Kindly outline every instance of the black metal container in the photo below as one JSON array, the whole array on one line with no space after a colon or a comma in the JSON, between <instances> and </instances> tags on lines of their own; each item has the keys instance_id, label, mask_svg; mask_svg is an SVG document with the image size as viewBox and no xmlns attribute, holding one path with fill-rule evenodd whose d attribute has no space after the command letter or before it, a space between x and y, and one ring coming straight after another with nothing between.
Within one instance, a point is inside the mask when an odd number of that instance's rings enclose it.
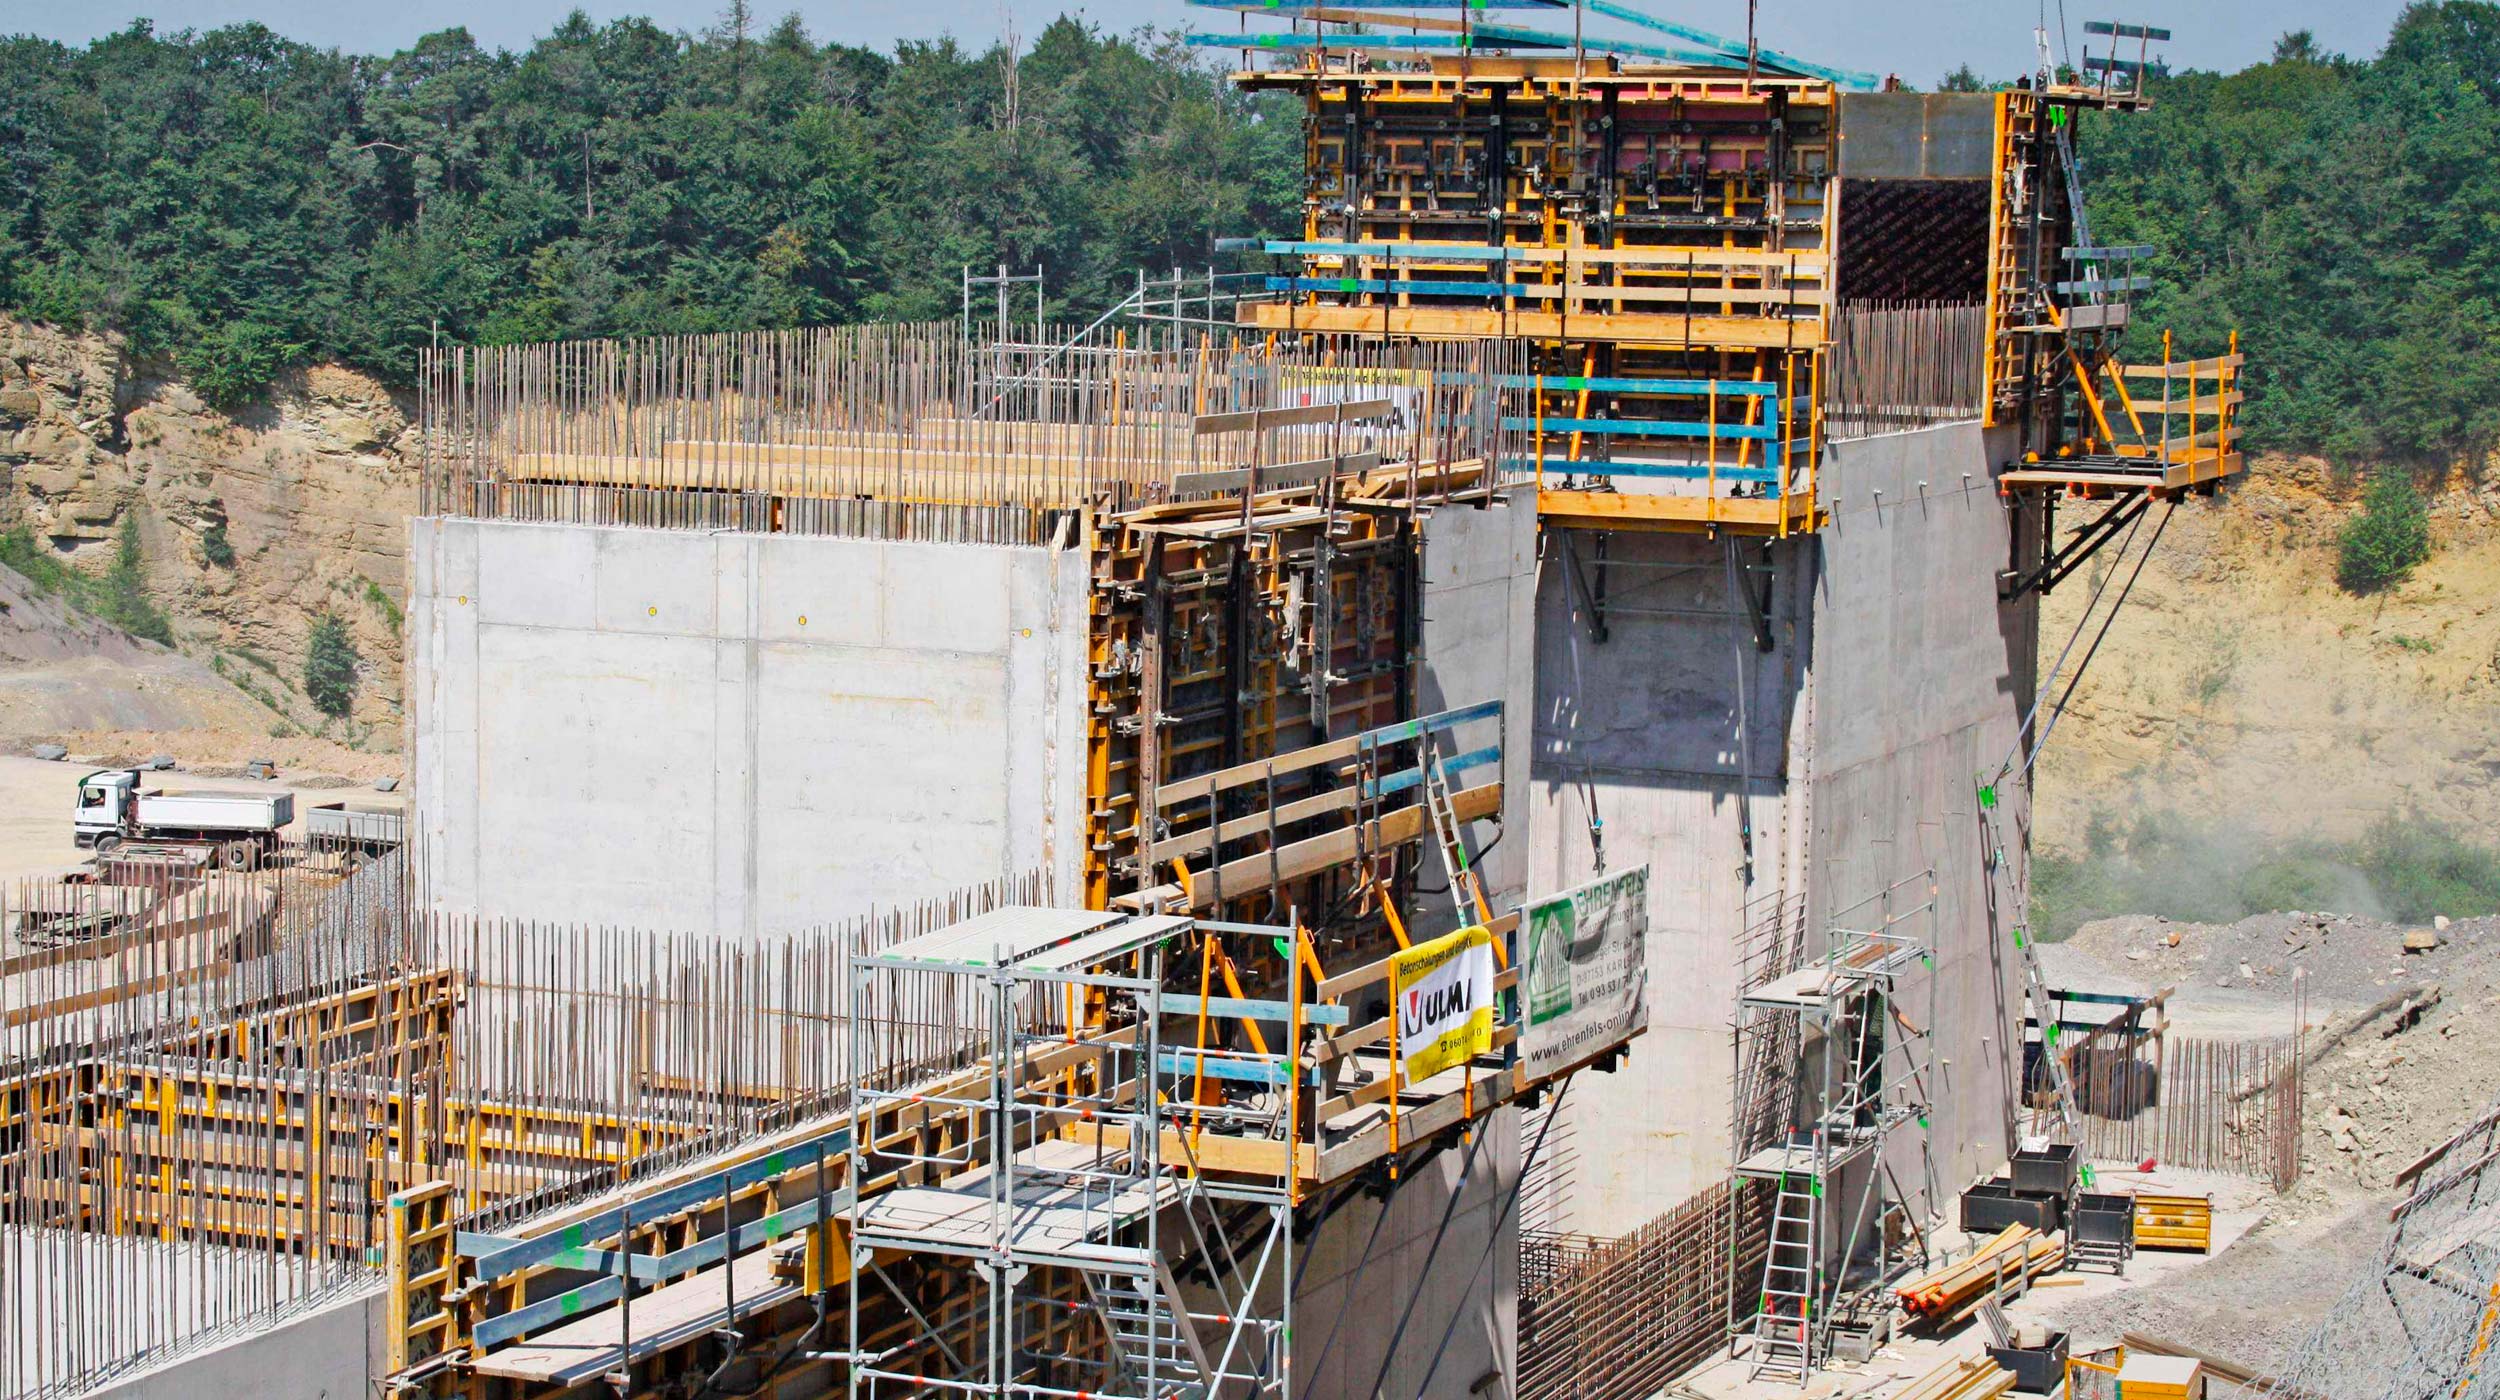
<instances>
[{"instance_id":1,"label":"black metal container","mask_svg":"<svg viewBox=\"0 0 2500 1400\"><path fill-rule=\"evenodd\" d=\"M2131 1249L2134 1242L2134 1204L2132 1196L2085 1192L2076 1198L2070 1227L2074 1241L2119 1245Z\"/></svg>"},{"instance_id":2,"label":"black metal container","mask_svg":"<svg viewBox=\"0 0 2500 1400\"><path fill-rule=\"evenodd\" d=\"M1991 1235L2016 1224L2025 1225L2043 1234L2056 1233L2063 1225L2063 1199L2052 1196L2035 1196L2019 1193L2008 1179L2000 1177L1971 1186L1961 1196L1960 1221L1963 1232L1976 1236Z\"/></svg>"},{"instance_id":3,"label":"black metal container","mask_svg":"<svg viewBox=\"0 0 2500 1400\"><path fill-rule=\"evenodd\" d=\"M2026 1195L2065 1197L2073 1191L2077 1177L2077 1148L2071 1144L2054 1144L2038 1151L2023 1150L2015 1152L2011 1164L2011 1180L2014 1191Z\"/></svg>"},{"instance_id":4,"label":"black metal container","mask_svg":"<svg viewBox=\"0 0 2500 1400\"><path fill-rule=\"evenodd\" d=\"M1997 1365L2015 1374L2015 1391L2046 1395L2062 1385L2065 1378L2065 1365L2069 1351L2069 1338L2066 1332L2052 1332L2044 1346L2038 1348L1988 1347L1987 1354Z\"/></svg>"}]
</instances>

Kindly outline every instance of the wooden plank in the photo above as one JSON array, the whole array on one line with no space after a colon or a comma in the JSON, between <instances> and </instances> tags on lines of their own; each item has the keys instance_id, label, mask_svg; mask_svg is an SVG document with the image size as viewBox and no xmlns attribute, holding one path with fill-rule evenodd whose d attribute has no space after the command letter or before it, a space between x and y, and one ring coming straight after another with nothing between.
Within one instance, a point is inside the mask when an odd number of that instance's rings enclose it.
<instances>
[{"instance_id":1,"label":"wooden plank","mask_svg":"<svg viewBox=\"0 0 2500 1400\"><path fill-rule=\"evenodd\" d=\"M1352 759L1359 751L1359 735L1312 746L1269 759L1257 760L1207 774L1180 779L1159 786L1155 796L1158 810L1191 800L1202 800L1211 793L1263 780L1271 772L1281 776L1329 762Z\"/></svg>"},{"instance_id":2,"label":"wooden plank","mask_svg":"<svg viewBox=\"0 0 2500 1400\"><path fill-rule=\"evenodd\" d=\"M2236 369L2244 364L2245 356L2240 352L2198 360L2173 362L2166 364L2123 364L2116 366L2116 372L2127 377L2165 378L2182 378L2215 375L2225 369Z\"/></svg>"},{"instance_id":3,"label":"wooden plank","mask_svg":"<svg viewBox=\"0 0 2500 1400\"><path fill-rule=\"evenodd\" d=\"M1192 424L1196 436L1252 432L1297 425L1360 422L1389 417L1397 408L1394 400L1382 398L1197 415Z\"/></svg>"},{"instance_id":4,"label":"wooden plank","mask_svg":"<svg viewBox=\"0 0 2500 1400\"><path fill-rule=\"evenodd\" d=\"M1811 494L1797 494L1775 499L1720 499L1708 497L1547 489L1539 492L1539 516L1551 524L1574 528L1621 529L1679 532L1721 531L1742 534L1762 534L1813 529L1821 522Z\"/></svg>"},{"instance_id":5,"label":"wooden plank","mask_svg":"<svg viewBox=\"0 0 2500 1400\"><path fill-rule=\"evenodd\" d=\"M1378 449L1367 450L1342 456L1247 468L1179 473L1172 478L1172 490L1177 494L1237 492L1257 483L1263 489L1276 490L1312 485L1331 476L1366 473L1377 468L1382 457Z\"/></svg>"},{"instance_id":6,"label":"wooden plank","mask_svg":"<svg viewBox=\"0 0 2500 1400\"><path fill-rule=\"evenodd\" d=\"M1358 845L1358 827L1349 827L1285 845L1279 851L1240 858L1186 880L1188 908L1197 909L1211 905L1220 886L1230 897L1265 890L1280 881L1292 881L1354 860L1363 848L1375 850L1420 839L1425 831L1427 812L1417 805L1384 816L1362 827L1369 840ZM1464 790L1451 796L1450 804L1460 822L1475 820L1495 814L1500 808L1501 786L1498 782Z\"/></svg>"},{"instance_id":7,"label":"wooden plank","mask_svg":"<svg viewBox=\"0 0 2500 1400\"><path fill-rule=\"evenodd\" d=\"M1289 802L1273 810L1273 825L1281 827L1353 806L1359 789L1347 786ZM1211 834L1203 829L1160 840L1151 846L1148 858L1157 861L1189 857L1212 848ZM1230 843L1268 830L1272 815L1264 809L1223 823L1220 840Z\"/></svg>"}]
</instances>

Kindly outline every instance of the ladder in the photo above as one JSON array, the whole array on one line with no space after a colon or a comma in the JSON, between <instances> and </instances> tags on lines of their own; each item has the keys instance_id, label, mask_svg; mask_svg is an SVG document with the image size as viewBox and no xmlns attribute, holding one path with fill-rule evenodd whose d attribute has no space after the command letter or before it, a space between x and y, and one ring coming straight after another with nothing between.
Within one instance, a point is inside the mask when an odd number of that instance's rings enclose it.
<instances>
[{"instance_id":1,"label":"ladder","mask_svg":"<svg viewBox=\"0 0 2500 1400\"><path fill-rule=\"evenodd\" d=\"M1091 1301L1108 1334L1113 1363L1125 1385L1134 1385L1145 1400L1210 1400L1212 1368L1194 1324L1182 1304L1180 1291L1160 1253L1145 1253L1126 1265L1106 1261L1081 1271Z\"/></svg>"},{"instance_id":2,"label":"ladder","mask_svg":"<svg viewBox=\"0 0 2500 1400\"><path fill-rule=\"evenodd\" d=\"M1812 1172L1782 1171L1777 1180L1778 1190L1763 1271L1760 1311L1754 1316L1753 1363L1749 1378L1805 1382L1815 1363L1814 1316L1819 1277L1817 1262L1821 1191L1819 1178Z\"/></svg>"},{"instance_id":3,"label":"ladder","mask_svg":"<svg viewBox=\"0 0 2500 1400\"><path fill-rule=\"evenodd\" d=\"M2079 1141L2082 1134L2081 1111L2072 1081L2057 1050L2057 1029L2035 940L2023 923L2011 924L2012 940L2020 954L2025 990L2032 1013L2041 1028L2043 1066L2057 1097L2057 1116L2070 1141ZM1998 904L1997 875L2007 868L2004 840L1997 816L1997 801L1993 785L1982 784L1978 792L1978 810L1985 833L1986 870L1983 874L1990 926L2004 927Z\"/></svg>"},{"instance_id":4,"label":"ladder","mask_svg":"<svg viewBox=\"0 0 2500 1400\"><path fill-rule=\"evenodd\" d=\"M1479 874L1473 869L1463 842L1461 825L1452 806L1449 781L1434 733L1421 736L1421 784L1435 841L1442 857L1454 910L1461 924L1490 922L1491 916Z\"/></svg>"}]
</instances>

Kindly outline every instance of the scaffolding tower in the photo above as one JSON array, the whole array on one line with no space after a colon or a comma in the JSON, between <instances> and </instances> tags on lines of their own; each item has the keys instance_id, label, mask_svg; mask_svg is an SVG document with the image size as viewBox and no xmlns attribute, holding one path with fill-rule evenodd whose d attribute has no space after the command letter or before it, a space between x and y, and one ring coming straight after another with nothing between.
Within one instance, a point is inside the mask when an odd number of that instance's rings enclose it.
<instances>
[{"instance_id":1,"label":"scaffolding tower","mask_svg":"<svg viewBox=\"0 0 2500 1400\"><path fill-rule=\"evenodd\" d=\"M1740 1087L1786 1099L1785 1113L1737 1102L1736 1175L1770 1183L1775 1193L1757 1308L1739 1327L1739 1344L1750 1344L1753 1377L1804 1381L1828 1356L1835 1326L1925 1260L1926 1229L1895 1174L1893 1137L1914 1129L1924 1199L1931 1210L1937 1191L1929 1133L1932 1056L1929 1034L1938 1017L1932 941L1937 889L1933 868L1892 885L1832 919L1822 956L1750 989L1740 997L1736 1031ZM1785 1083L1744 1073L1746 1048L1766 1044L1795 1046ZM1916 1020L1901 1009L1905 984L1922 982L1925 1007Z\"/></svg>"},{"instance_id":2,"label":"scaffolding tower","mask_svg":"<svg viewBox=\"0 0 2500 1400\"><path fill-rule=\"evenodd\" d=\"M1295 1097L1274 1056L1222 1048L1211 1018L1243 1012L1239 999L1166 992L1166 956L1177 944L1229 933L1289 940L1293 928L1213 924L1177 917L1010 907L855 963L852 984L853 1054L866 1054L865 1027L948 1004L986 1017L978 1073L941 1092L907 1075L861 1081L849 1180L895 1183L875 1196L849 1195L849 1396L1093 1397L1097 1400L1257 1400L1291 1395L1285 1347L1290 1318L1293 1180L1227 1171L1211 1180L1200 1148L1249 1138L1290 1141ZM898 1300L922 1325L895 1346L863 1346L864 1303ZM916 1120L960 1123L960 1131L870 1150ZM1209 1084L1255 1086L1250 1094L1209 1092Z\"/></svg>"}]
</instances>

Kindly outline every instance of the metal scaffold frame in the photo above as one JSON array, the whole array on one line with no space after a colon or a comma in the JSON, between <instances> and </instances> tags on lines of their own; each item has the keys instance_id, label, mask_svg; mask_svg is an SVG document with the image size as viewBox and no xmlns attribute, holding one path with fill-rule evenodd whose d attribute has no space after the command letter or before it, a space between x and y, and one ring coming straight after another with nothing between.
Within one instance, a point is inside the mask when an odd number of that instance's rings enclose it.
<instances>
[{"instance_id":1,"label":"metal scaffold frame","mask_svg":"<svg viewBox=\"0 0 2500 1400\"><path fill-rule=\"evenodd\" d=\"M976 1005L984 1029L983 1072L938 1086L906 1079L863 1078L857 1108L867 1129L852 1137L849 1180L894 1185L873 1197L848 1196L848 1395L858 1397L948 1394L1062 1400L1198 1400L1288 1397L1295 1178L1229 1170L1212 1177L1214 1139L1292 1140L1297 1097L1273 1056L1222 1048L1218 1019L1275 1010L1291 1023L1306 991L1297 958L1283 1004L1167 992L1167 962L1175 946L1232 935L1290 940L1295 929L1073 911L1009 909L856 964L851 987L854 1042L901 979L949 984L940 1001ZM935 1263L974 1275L929 1316L897 1275ZM859 1323L871 1305L900 1301L922 1327L892 1347L868 1348ZM883 1130L943 1116L964 1125L958 1135L871 1149ZM1245 1098L1209 1093L1209 1081L1254 1082L1262 1091ZM1165 1039L1166 1018L1197 1027L1181 1044Z\"/></svg>"},{"instance_id":2,"label":"metal scaffold frame","mask_svg":"<svg viewBox=\"0 0 2500 1400\"><path fill-rule=\"evenodd\" d=\"M1750 1343L1754 1376L1804 1380L1824 1362L1839 1318L1924 1262L1926 1233L1896 1175L1892 1137L1915 1124L1923 1198L1932 1205L1938 1192L1930 1132L1933 1057L1929 1033L1938 1021L1933 937L1938 885L1930 867L1833 916L1821 956L1752 988L1739 998L1735 1039L1739 1061L1734 1174L1773 1183L1776 1193L1757 1309L1734 1326L1740 1347ZM1747 1047L1766 1044L1793 1046L1784 1122L1763 1142L1760 1111L1748 1115L1747 1085L1759 1096L1780 1093L1743 1063ZM1897 1212L1911 1246L1898 1252L1879 1228L1872 1265L1853 1270L1871 1228ZM1923 980L1926 1006L1915 1022L1899 1009L1904 982Z\"/></svg>"}]
</instances>

